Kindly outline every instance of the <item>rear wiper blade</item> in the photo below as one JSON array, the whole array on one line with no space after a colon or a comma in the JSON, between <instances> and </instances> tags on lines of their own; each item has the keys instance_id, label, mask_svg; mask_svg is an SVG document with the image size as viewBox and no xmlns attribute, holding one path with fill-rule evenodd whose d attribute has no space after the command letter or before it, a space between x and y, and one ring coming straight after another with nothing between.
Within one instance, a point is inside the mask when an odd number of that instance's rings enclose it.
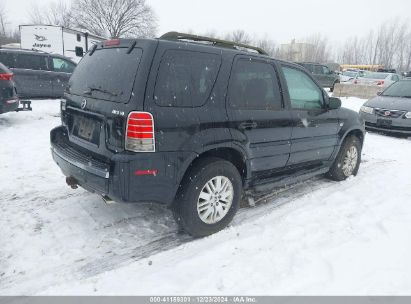
<instances>
[{"instance_id":1,"label":"rear wiper blade","mask_svg":"<svg viewBox=\"0 0 411 304\"><path fill-rule=\"evenodd\" d=\"M91 87L93 86L89 87L82 93L87 94L92 95L90 94L94 91L96 91L110 95L115 97L116 96L120 95L121 93L120 94L118 93L109 91L101 88L95 87Z\"/></svg>"}]
</instances>

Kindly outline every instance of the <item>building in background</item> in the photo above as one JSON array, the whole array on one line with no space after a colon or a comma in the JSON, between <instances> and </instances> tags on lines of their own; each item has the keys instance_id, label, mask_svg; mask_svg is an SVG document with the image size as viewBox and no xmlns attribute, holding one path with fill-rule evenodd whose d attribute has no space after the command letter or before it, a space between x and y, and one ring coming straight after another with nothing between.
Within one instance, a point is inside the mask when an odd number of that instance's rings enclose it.
<instances>
[{"instance_id":1,"label":"building in background","mask_svg":"<svg viewBox=\"0 0 411 304\"><path fill-rule=\"evenodd\" d=\"M293 61L297 62L306 61L306 58L310 57L313 52L315 52L315 45L307 43L299 43L294 40L296 39L294 39L288 44L282 44L280 45L280 49L281 57L286 60Z\"/></svg>"}]
</instances>

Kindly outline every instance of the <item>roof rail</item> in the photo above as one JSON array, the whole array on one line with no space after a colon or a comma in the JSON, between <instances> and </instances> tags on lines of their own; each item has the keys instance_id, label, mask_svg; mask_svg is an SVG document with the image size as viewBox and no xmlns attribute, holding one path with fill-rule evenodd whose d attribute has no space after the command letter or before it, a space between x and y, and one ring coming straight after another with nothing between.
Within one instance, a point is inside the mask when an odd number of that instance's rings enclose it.
<instances>
[{"instance_id":1,"label":"roof rail","mask_svg":"<svg viewBox=\"0 0 411 304\"><path fill-rule=\"evenodd\" d=\"M260 54L265 55L269 54L259 47L257 47L231 41L224 40L190 34L175 32L169 32L162 35L159 39L172 40L188 40L196 42L210 42L212 45L217 46L234 49L247 49L255 51Z\"/></svg>"}]
</instances>

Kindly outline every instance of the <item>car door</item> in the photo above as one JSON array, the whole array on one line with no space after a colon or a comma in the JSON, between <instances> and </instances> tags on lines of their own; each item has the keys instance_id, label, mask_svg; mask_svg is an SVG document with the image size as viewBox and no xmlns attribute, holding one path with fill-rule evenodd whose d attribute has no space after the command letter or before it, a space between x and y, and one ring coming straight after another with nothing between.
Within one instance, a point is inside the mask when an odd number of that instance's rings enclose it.
<instances>
[{"instance_id":1,"label":"car door","mask_svg":"<svg viewBox=\"0 0 411 304\"><path fill-rule=\"evenodd\" d=\"M235 56L230 76L227 100L227 111L231 124L230 128L234 142L238 143L245 148L250 160L251 174L266 172L269 176L273 171L283 168L286 164L290 154L291 116L289 110L285 110L277 71L273 62L247 56Z\"/></svg>"},{"instance_id":2,"label":"car door","mask_svg":"<svg viewBox=\"0 0 411 304\"><path fill-rule=\"evenodd\" d=\"M324 87L330 88L333 87L334 83L334 82L336 79L336 77L334 73L326 66L322 66L323 74L323 76L322 76L324 79L322 85Z\"/></svg>"},{"instance_id":3,"label":"car door","mask_svg":"<svg viewBox=\"0 0 411 304\"><path fill-rule=\"evenodd\" d=\"M65 59L53 56L50 56L50 80L52 83L52 91L54 97L61 97L64 95L64 91L70 77L75 68L75 64Z\"/></svg>"},{"instance_id":4,"label":"car door","mask_svg":"<svg viewBox=\"0 0 411 304\"><path fill-rule=\"evenodd\" d=\"M43 97L51 96L52 92L52 85L48 78L48 61L46 55L23 53L14 53L12 66L10 68L14 74L14 78L19 96L24 98Z\"/></svg>"},{"instance_id":5,"label":"car door","mask_svg":"<svg viewBox=\"0 0 411 304\"><path fill-rule=\"evenodd\" d=\"M325 74L324 73L323 66L319 65L313 65L313 76L318 82L322 87L326 87L327 85L327 79Z\"/></svg>"},{"instance_id":6,"label":"car door","mask_svg":"<svg viewBox=\"0 0 411 304\"><path fill-rule=\"evenodd\" d=\"M320 163L329 160L338 142L337 134L339 125L338 114L336 110L327 111L325 103L325 93L323 89L319 87L307 73L298 67L285 64L282 64L281 68L287 87L285 91L285 95L291 110L292 120L292 128L290 157L287 164L291 166L296 165L314 163Z\"/></svg>"}]
</instances>

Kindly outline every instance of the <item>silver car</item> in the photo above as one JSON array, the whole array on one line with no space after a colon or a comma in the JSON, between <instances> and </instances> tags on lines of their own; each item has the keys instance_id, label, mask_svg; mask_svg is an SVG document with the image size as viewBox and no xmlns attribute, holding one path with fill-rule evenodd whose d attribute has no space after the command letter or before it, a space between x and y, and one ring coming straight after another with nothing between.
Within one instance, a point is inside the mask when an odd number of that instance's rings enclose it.
<instances>
[{"instance_id":1,"label":"silver car","mask_svg":"<svg viewBox=\"0 0 411 304\"><path fill-rule=\"evenodd\" d=\"M401 77L397 74L393 73L371 72L372 73L367 73L361 77L357 76L353 82L354 84L371 85L375 85L383 88L387 88L388 87L395 82L399 81Z\"/></svg>"},{"instance_id":2,"label":"silver car","mask_svg":"<svg viewBox=\"0 0 411 304\"><path fill-rule=\"evenodd\" d=\"M404 79L393 84L377 96L367 101L360 109L360 116L364 119L366 130L387 133L404 137L411 136L411 79Z\"/></svg>"},{"instance_id":3,"label":"silver car","mask_svg":"<svg viewBox=\"0 0 411 304\"><path fill-rule=\"evenodd\" d=\"M348 83L353 82L356 78L360 77L364 77L362 76L366 75L367 71L359 70L345 70L339 75L340 79L340 83Z\"/></svg>"}]
</instances>

